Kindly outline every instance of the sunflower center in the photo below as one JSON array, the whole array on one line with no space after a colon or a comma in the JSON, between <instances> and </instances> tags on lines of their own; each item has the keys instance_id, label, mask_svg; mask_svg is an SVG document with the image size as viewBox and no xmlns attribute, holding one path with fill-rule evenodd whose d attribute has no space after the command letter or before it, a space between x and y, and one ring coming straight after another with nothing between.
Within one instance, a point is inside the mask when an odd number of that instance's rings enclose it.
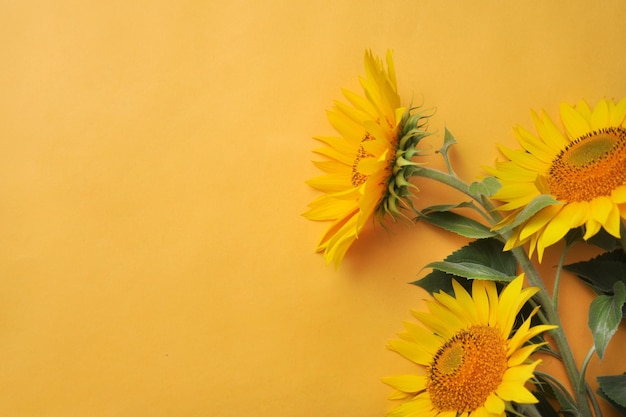
<instances>
[{"instance_id":1,"label":"sunflower center","mask_svg":"<svg viewBox=\"0 0 626 417\"><path fill-rule=\"evenodd\" d=\"M557 157L552 163L547 180L550 193L558 199L569 202L578 201L590 201L597 197L610 195L613 190L626 183L626 129L619 127L611 127L588 133L569 144Z\"/></svg>"},{"instance_id":2,"label":"sunflower center","mask_svg":"<svg viewBox=\"0 0 626 417\"><path fill-rule=\"evenodd\" d=\"M367 132L365 136L361 141L358 151L352 166L352 174L351 181L352 185L356 188L363 184L367 180L368 176L358 171L358 163L364 158L371 157L375 156L370 153L366 151L363 145L364 142L375 139Z\"/></svg>"},{"instance_id":3,"label":"sunflower center","mask_svg":"<svg viewBox=\"0 0 626 417\"><path fill-rule=\"evenodd\" d=\"M497 329L489 326L473 326L459 332L440 348L428 370L428 381L427 388L432 402L438 411L447 411L468 412L475 410L484 404L490 394L495 391L502 381L504 373L507 369L506 342L502 337Z\"/></svg>"}]
</instances>

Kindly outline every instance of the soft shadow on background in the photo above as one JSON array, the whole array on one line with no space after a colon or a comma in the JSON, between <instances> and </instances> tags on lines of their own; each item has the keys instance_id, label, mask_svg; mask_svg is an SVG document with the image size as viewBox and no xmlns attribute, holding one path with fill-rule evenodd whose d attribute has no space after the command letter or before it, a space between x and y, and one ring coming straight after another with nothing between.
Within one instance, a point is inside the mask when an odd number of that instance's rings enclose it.
<instances>
[{"instance_id":1,"label":"soft shadow on background","mask_svg":"<svg viewBox=\"0 0 626 417\"><path fill-rule=\"evenodd\" d=\"M413 310L421 307L424 293L406 283L425 273L421 266L445 256L462 242L421 225L393 224L389 235L378 227L366 230L337 272L313 252L325 225L308 222L299 215L317 194L303 183L317 172L311 163L314 136L333 133L324 115L344 86L356 90L365 47L380 55L393 48L402 100L437 109L430 126L436 147L446 125L461 141L453 152L461 178L472 180L498 157L496 143L513 144L512 126L521 124L531 129L530 109L544 109L556 119L559 103L625 97L626 2L618 1L476 1L330 1L298 2L277 0L218 2L183 1L93 2L63 0L4 2L0 8L0 263L3 285L0 294L0 415L16 417L117 416L383 416L391 407L381 376L410 372L412 365L384 348ZM572 278L565 281L568 334L579 344L579 361L590 344L585 310L578 307L592 296ZM624 358L613 348L602 363L592 361L591 376L624 368ZM418 206L447 198L434 186L422 183ZM623 325L613 347L625 342Z\"/></svg>"}]
</instances>

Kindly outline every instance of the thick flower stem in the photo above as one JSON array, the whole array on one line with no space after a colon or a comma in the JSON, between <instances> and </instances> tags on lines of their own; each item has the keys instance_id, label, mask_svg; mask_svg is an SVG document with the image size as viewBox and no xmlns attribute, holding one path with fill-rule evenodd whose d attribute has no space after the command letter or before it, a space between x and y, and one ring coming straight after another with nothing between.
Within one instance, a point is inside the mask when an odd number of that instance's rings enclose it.
<instances>
[{"instance_id":1,"label":"thick flower stem","mask_svg":"<svg viewBox=\"0 0 626 417\"><path fill-rule=\"evenodd\" d=\"M449 186L467 195L482 205L484 203L479 195L472 194L469 190L469 186L457 177L441 171L424 166L420 166L413 175L429 178Z\"/></svg>"},{"instance_id":2,"label":"thick flower stem","mask_svg":"<svg viewBox=\"0 0 626 417\"><path fill-rule=\"evenodd\" d=\"M547 318L550 324L559 326L550 332L556 343L562 360L571 383L574 394L579 410L581 416L586 417L592 417L593 415L586 396L585 384L581 382L581 375L575 363L573 355L566 338L558 313L554 307L551 299L538 273L526 254L524 250L518 247L511 250L518 263L523 270L530 285L534 286L540 289L537 295Z\"/></svg>"},{"instance_id":3,"label":"thick flower stem","mask_svg":"<svg viewBox=\"0 0 626 417\"><path fill-rule=\"evenodd\" d=\"M549 324L559 326L550 332L561 355L562 360L571 383L580 416L585 417L592 417L593 415L586 395L585 384L581 382L581 375L576 365L572 352L565 335L556 307L535 267L523 249L519 247L511 250L519 265L523 270L530 285L539 288L537 295ZM421 167L414 175L429 178L451 187L465 194L481 205L491 218L491 226L497 224L502 218L489 199L484 196L471 193L469 186L454 175L426 167ZM502 233L501 238L505 242L509 237L507 233Z\"/></svg>"}]
</instances>

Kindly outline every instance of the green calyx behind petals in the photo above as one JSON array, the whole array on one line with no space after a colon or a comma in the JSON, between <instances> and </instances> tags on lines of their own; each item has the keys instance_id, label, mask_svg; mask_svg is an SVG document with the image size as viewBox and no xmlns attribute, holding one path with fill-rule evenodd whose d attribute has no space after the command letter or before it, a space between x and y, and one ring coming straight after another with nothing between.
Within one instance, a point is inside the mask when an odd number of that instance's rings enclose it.
<instances>
[{"instance_id":1,"label":"green calyx behind petals","mask_svg":"<svg viewBox=\"0 0 626 417\"><path fill-rule=\"evenodd\" d=\"M419 156L422 151L417 147L420 141L431 134L426 129L429 115L422 112L411 114L409 109L403 113L399 129L399 137L395 153L395 157L391 162L392 171L387 181L387 188L377 208L377 215L382 219L386 214L395 219L407 216L402 212L406 210L417 212L411 199L415 196L412 190L419 191L418 187L411 183L410 179L420 168L420 163L413 161L414 157Z\"/></svg>"}]
</instances>

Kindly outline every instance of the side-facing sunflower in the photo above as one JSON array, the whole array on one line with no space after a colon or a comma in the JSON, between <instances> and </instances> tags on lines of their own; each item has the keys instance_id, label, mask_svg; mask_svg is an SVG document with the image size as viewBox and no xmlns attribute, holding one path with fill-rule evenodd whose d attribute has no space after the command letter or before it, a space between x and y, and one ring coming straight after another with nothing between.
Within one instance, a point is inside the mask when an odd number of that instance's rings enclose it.
<instances>
[{"instance_id":1,"label":"side-facing sunflower","mask_svg":"<svg viewBox=\"0 0 626 417\"><path fill-rule=\"evenodd\" d=\"M367 221L376 213L382 217L386 214L396 218L404 208L412 208L410 188L417 188L407 180L419 165L411 160L419 152L416 148L417 143L428 134L425 130L427 117L422 113L411 114L410 110L402 106L397 90L395 70L391 50L386 55L387 70L381 59L374 57L370 51L365 52L365 77L360 78L360 83L364 90L364 97L343 89L343 93L349 104L335 102L334 108L328 111L328 119L340 136L334 137L314 137L327 146L314 151L326 157L326 160L313 163L327 175L311 179L306 183L325 194L312 202L304 216L311 220L332 222L320 241L316 251L324 253L327 264L334 262L337 267Z\"/></svg>"},{"instance_id":2,"label":"side-facing sunflower","mask_svg":"<svg viewBox=\"0 0 626 417\"><path fill-rule=\"evenodd\" d=\"M585 101L581 101L574 107L567 104L561 104L560 114L566 133L562 133L544 111L540 117L533 111L532 116L538 135L534 135L521 127L515 127L515 134L522 149L512 150L501 146L501 151L510 160L497 163L495 169L486 169L501 181L503 187L492 197L505 203L499 209L512 212L497 227L518 223L504 249L509 249L529 242L531 255L536 248L541 262L544 249L562 239L569 230L584 226L584 240L592 237L602 228L619 239L621 218L626 218L626 98L617 103L611 100L601 100L592 110ZM515 221L531 201L541 195L552 196L559 203L548 206L521 222Z\"/></svg>"},{"instance_id":3,"label":"side-facing sunflower","mask_svg":"<svg viewBox=\"0 0 626 417\"><path fill-rule=\"evenodd\" d=\"M531 319L539 307L514 331L515 318L523 306L538 290L535 286L523 289L523 275L519 275L498 294L494 281L473 280L471 295L459 284L453 280L454 296L441 292L434 295L435 300L427 302L430 312L411 312L423 325L405 322L405 332L398 334L401 340L391 340L388 347L418 365L421 371L418 375L405 375L383 378L383 382L397 390L389 399L409 399L388 413L388 417L503 417L508 403L530 404L538 401L524 385L532 376L540 360L530 361L529 357L542 344L527 344L529 340L543 332L557 327L550 325L539 325L531 327Z\"/></svg>"}]
</instances>

